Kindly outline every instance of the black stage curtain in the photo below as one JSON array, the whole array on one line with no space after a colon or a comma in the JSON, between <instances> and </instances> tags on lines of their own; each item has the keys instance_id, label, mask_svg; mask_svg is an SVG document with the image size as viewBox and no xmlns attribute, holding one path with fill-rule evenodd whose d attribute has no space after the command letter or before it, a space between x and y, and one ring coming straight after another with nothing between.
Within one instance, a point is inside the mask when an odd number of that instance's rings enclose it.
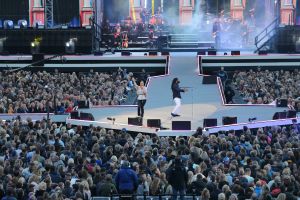
<instances>
[{"instance_id":1,"label":"black stage curtain","mask_svg":"<svg viewBox=\"0 0 300 200\"><path fill-rule=\"evenodd\" d=\"M29 1L27 0L0 0L0 20L4 21L5 20L13 20L15 25L16 23L17 25L17 21L21 19L25 19L25 20L29 21Z\"/></svg>"},{"instance_id":2,"label":"black stage curtain","mask_svg":"<svg viewBox=\"0 0 300 200\"><path fill-rule=\"evenodd\" d=\"M300 25L300 0L297 0L296 5L296 25Z\"/></svg>"},{"instance_id":3,"label":"black stage curtain","mask_svg":"<svg viewBox=\"0 0 300 200\"><path fill-rule=\"evenodd\" d=\"M54 0L53 3L54 3L53 7L54 11L54 25L69 24L74 24L74 26L79 25L79 1L77 0L76 1L72 0Z\"/></svg>"},{"instance_id":4,"label":"black stage curtain","mask_svg":"<svg viewBox=\"0 0 300 200\"><path fill-rule=\"evenodd\" d=\"M104 16L105 20L109 20L111 24L112 23L117 23L125 19L129 16L129 0L105 0L104 3Z\"/></svg>"}]
</instances>

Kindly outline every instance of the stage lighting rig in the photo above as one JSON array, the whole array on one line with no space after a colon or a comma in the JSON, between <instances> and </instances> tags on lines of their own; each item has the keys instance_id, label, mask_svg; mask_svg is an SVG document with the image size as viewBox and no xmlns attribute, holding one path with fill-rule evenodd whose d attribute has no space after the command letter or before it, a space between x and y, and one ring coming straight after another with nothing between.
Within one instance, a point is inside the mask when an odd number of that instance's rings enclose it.
<instances>
[{"instance_id":1,"label":"stage lighting rig","mask_svg":"<svg viewBox=\"0 0 300 200\"><path fill-rule=\"evenodd\" d=\"M4 23L4 29L13 29L14 28L14 24L12 20L5 20Z\"/></svg>"},{"instance_id":2,"label":"stage lighting rig","mask_svg":"<svg viewBox=\"0 0 300 200\"><path fill-rule=\"evenodd\" d=\"M31 52L32 54L36 54L39 53L40 47L40 46L42 39L41 37L37 37L39 38L35 38L34 41L31 42Z\"/></svg>"},{"instance_id":3,"label":"stage lighting rig","mask_svg":"<svg viewBox=\"0 0 300 200\"><path fill-rule=\"evenodd\" d=\"M28 24L26 20L19 20L18 22L18 26L21 28L27 28L28 26Z\"/></svg>"},{"instance_id":4,"label":"stage lighting rig","mask_svg":"<svg viewBox=\"0 0 300 200\"><path fill-rule=\"evenodd\" d=\"M76 44L78 40L77 38L72 38L67 42L65 44L65 52L69 54L74 54L76 49Z\"/></svg>"}]
</instances>

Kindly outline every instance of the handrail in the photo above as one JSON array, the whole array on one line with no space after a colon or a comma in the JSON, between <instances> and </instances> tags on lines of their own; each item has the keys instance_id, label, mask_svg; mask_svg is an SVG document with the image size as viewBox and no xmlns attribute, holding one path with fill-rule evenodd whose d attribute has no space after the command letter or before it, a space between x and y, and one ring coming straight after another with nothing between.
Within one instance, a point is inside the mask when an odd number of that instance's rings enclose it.
<instances>
[{"instance_id":1,"label":"handrail","mask_svg":"<svg viewBox=\"0 0 300 200\"><path fill-rule=\"evenodd\" d=\"M95 51L97 49L95 41L95 39L98 40L99 43L101 40L101 31L102 27L97 23L93 17L91 17L90 20L90 24L92 25L93 31L93 51Z\"/></svg>"},{"instance_id":2,"label":"handrail","mask_svg":"<svg viewBox=\"0 0 300 200\"><path fill-rule=\"evenodd\" d=\"M279 18L274 19L264 30L262 30L255 38L255 45L258 49L258 46L257 46L259 42L260 42L267 37L267 35L273 31L278 27L279 23ZM264 32L265 34L260 40L259 38ZM274 27L270 30L268 31L269 28L273 26L274 25L276 26Z\"/></svg>"},{"instance_id":3,"label":"handrail","mask_svg":"<svg viewBox=\"0 0 300 200\"><path fill-rule=\"evenodd\" d=\"M257 47L257 51L263 47L261 46L264 46L265 45L267 41L263 43L263 44L259 46L259 43L263 41L266 37L270 36L270 32L271 33L277 30L279 23L279 18L274 19L266 28L264 28L255 38L255 46ZM262 36L261 38L259 37ZM270 29L272 30L269 30Z\"/></svg>"}]
</instances>

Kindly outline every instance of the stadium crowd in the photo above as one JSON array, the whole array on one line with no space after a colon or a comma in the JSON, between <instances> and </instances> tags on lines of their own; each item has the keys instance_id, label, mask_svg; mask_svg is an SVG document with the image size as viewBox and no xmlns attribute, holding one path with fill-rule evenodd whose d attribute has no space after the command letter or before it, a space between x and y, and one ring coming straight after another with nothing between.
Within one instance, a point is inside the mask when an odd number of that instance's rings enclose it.
<instances>
[{"instance_id":1,"label":"stadium crowd","mask_svg":"<svg viewBox=\"0 0 300 200\"><path fill-rule=\"evenodd\" d=\"M87 73L79 72L81 73L63 73L56 70L53 72L40 71L36 72L26 71L20 71L12 73L8 72L0 72L0 113L45 113L49 103L49 112L68 113L72 111L74 107L78 105L78 101L88 101L92 103L92 105L118 105L126 99L126 95L133 87L132 78L134 74L120 68L118 70L111 73L100 73L91 71Z\"/></svg>"},{"instance_id":2,"label":"stadium crowd","mask_svg":"<svg viewBox=\"0 0 300 200\"><path fill-rule=\"evenodd\" d=\"M246 199L269 200L295 200L300 197L300 126L296 123L286 127L268 127L263 129L251 130L246 127L240 132L231 131L208 135L199 128L194 136L186 138L180 137L158 137L154 135L146 135L129 133L125 130L120 131L108 130L98 127L86 127L66 125L59 125L46 120L34 122L30 119L24 120L18 118L12 121L0 121L0 197L4 200L33 200L37 199L50 200L72 199L87 200L94 196L108 196L124 193L133 193L139 195L171 195L176 192L197 195L202 200L242 200Z\"/></svg>"},{"instance_id":3,"label":"stadium crowd","mask_svg":"<svg viewBox=\"0 0 300 200\"><path fill-rule=\"evenodd\" d=\"M278 98L289 99L289 103L292 104L295 109L300 110L300 105L292 100L300 98L300 91L299 87L300 83L300 73L298 69L296 69L293 71L288 71L280 70L276 71L262 70L259 67L257 70L241 71L236 71L233 75L232 82L235 87L240 93L246 102L250 104L269 104L273 102Z\"/></svg>"}]
</instances>

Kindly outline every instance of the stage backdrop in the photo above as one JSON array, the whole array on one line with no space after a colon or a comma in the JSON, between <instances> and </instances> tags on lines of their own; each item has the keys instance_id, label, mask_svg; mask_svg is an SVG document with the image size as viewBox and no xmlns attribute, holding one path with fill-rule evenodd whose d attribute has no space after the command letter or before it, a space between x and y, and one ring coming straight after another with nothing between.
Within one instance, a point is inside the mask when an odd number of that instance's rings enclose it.
<instances>
[{"instance_id":1,"label":"stage backdrop","mask_svg":"<svg viewBox=\"0 0 300 200\"><path fill-rule=\"evenodd\" d=\"M79 16L79 1L77 0L55 0L53 1L54 3L54 25L66 24L70 24L71 26L76 27L80 25Z\"/></svg>"},{"instance_id":2,"label":"stage backdrop","mask_svg":"<svg viewBox=\"0 0 300 200\"><path fill-rule=\"evenodd\" d=\"M121 21L122 20L126 19L127 16L129 16L129 0L105 0L104 3L104 16L105 20L107 19L112 23L117 23Z\"/></svg>"},{"instance_id":3,"label":"stage backdrop","mask_svg":"<svg viewBox=\"0 0 300 200\"><path fill-rule=\"evenodd\" d=\"M0 20L4 21L5 20L13 20L15 25L16 23L17 25L17 21L21 19L25 19L25 20L29 21L29 1L27 0L0 0Z\"/></svg>"}]
</instances>

